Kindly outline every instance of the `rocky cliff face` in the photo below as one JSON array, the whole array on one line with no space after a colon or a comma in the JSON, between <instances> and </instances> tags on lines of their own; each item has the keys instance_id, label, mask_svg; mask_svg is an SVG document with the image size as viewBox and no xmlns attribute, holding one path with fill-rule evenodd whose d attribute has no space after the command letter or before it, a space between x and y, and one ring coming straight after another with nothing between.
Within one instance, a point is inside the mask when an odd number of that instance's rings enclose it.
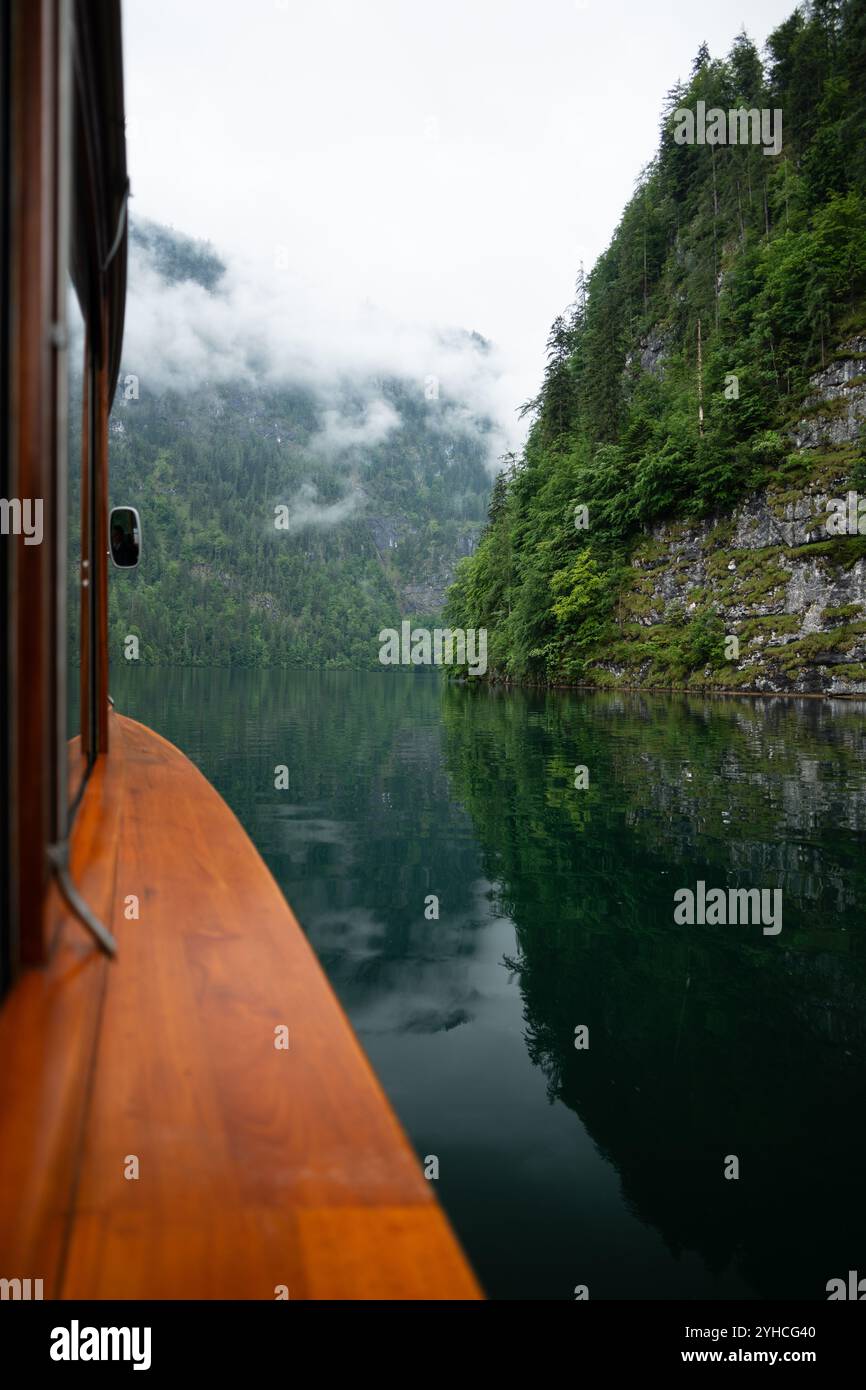
<instances>
[{"instance_id":1,"label":"rocky cliff face","mask_svg":"<svg viewBox=\"0 0 866 1390\"><path fill-rule=\"evenodd\" d=\"M815 449L828 445L843 446L861 439L866 421L866 336L857 336L846 342L829 365L811 380L812 390L804 402L804 416L792 432L792 439L796 449Z\"/></svg>"},{"instance_id":2,"label":"rocky cliff face","mask_svg":"<svg viewBox=\"0 0 866 1390\"><path fill-rule=\"evenodd\" d=\"M365 523L384 571L391 583L402 614L433 616L441 612L448 587L454 582L456 561L474 552L481 530L480 524L461 523L445 547L427 545L422 566L414 565L411 579L401 572L404 548L416 545L420 534L418 527L401 517L372 515L365 518Z\"/></svg>"},{"instance_id":3,"label":"rocky cliff face","mask_svg":"<svg viewBox=\"0 0 866 1390\"><path fill-rule=\"evenodd\" d=\"M694 524L662 524L652 529L638 545L632 558L633 576L621 596L616 613L618 637L610 656L592 668L595 683L866 696L866 470L863 466L863 445L866 441L866 336L847 341L831 363L815 377L789 438L794 450L780 471L780 481L748 498L733 514ZM705 659L694 673L694 653L704 651Z\"/></svg>"}]
</instances>

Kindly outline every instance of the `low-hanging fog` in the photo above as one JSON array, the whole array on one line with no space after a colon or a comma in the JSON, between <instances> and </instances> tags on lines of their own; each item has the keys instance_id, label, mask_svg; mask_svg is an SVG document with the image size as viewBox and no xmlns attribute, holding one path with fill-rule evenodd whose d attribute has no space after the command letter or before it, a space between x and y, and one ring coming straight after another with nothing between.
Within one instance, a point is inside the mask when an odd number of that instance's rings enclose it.
<instances>
[{"instance_id":1,"label":"low-hanging fog","mask_svg":"<svg viewBox=\"0 0 866 1390\"><path fill-rule=\"evenodd\" d=\"M512 407L514 386L495 347L465 330L407 322L368 303L349 304L328 293L327 286L307 284L296 271L283 267L279 251L269 267L238 255L225 257L218 246L197 244L176 231L171 238L212 272L213 283L169 278L151 240L166 233L149 223L132 221L123 370L136 374L145 390L186 392L224 382L240 382L255 387L289 385L311 390L317 402L320 428L310 446L321 454L336 458L350 449L378 444L401 423L399 415L378 389L385 380L401 379L417 389L419 400L432 395L443 403L429 422L450 433L478 433L480 422L492 422L488 440L489 462L493 469L501 453L516 442L516 417Z\"/></svg>"},{"instance_id":2,"label":"low-hanging fog","mask_svg":"<svg viewBox=\"0 0 866 1390\"><path fill-rule=\"evenodd\" d=\"M327 409L333 381L363 382L368 409L353 426L376 433L390 424L373 387L377 377L436 378L469 429L477 413L496 421L490 461L522 439L518 408L538 391L549 324L568 304L581 260L588 269L607 243L641 169L655 149L659 113L666 91L688 72L701 41L723 54L744 24L758 39L789 14L791 0L751 0L747 10L651 0L440 0L434 7L415 0L315 0L124 0L124 35L129 162L134 217L156 221L213 243L227 263L225 282L213 296L194 283L161 288L140 264L134 267L126 357L140 359L141 370L193 381L238 373L310 383ZM325 433L335 443L353 425L329 416ZM475 330L495 346L485 355L458 332Z\"/></svg>"}]
</instances>

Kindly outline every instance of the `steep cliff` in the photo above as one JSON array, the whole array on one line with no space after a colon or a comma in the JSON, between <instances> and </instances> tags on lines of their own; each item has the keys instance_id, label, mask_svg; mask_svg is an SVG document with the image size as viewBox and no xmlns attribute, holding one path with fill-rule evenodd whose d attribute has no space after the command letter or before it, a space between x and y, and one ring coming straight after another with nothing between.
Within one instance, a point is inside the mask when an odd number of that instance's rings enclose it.
<instances>
[{"instance_id":1,"label":"steep cliff","mask_svg":"<svg viewBox=\"0 0 866 1390\"><path fill-rule=\"evenodd\" d=\"M843 695L866 694L866 490L855 487L862 474L861 441L866 430L866 336L854 336L841 346L833 361L812 377L801 416L789 430L793 448L773 483L752 494L729 513L694 523L659 523L648 528L631 555L632 576L623 586L615 611L616 633L608 656L591 664L586 677L593 684L661 685ZM705 634L711 657L685 676L683 638L695 623ZM737 642L718 643L720 631Z\"/></svg>"},{"instance_id":2,"label":"steep cliff","mask_svg":"<svg viewBox=\"0 0 866 1390\"><path fill-rule=\"evenodd\" d=\"M532 421L524 451L500 475L477 551L459 565L447 612L452 625L487 629L489 679L555 685L625 685L858 695L866 692L866 127L866 11L861 3L832 0L799 8L767 40L764 59L744 33L721 61L700 47L689 79L667 93L656 156L642 172L609 245L586 277L581 269L573 303L552 325L542 389L526 408ZM729 133L736 112L775 114L780 139L765 149ZM729 119L728 132L710 142L678 138L683 115L710 109Z\"/></svg>"}]
</instances>

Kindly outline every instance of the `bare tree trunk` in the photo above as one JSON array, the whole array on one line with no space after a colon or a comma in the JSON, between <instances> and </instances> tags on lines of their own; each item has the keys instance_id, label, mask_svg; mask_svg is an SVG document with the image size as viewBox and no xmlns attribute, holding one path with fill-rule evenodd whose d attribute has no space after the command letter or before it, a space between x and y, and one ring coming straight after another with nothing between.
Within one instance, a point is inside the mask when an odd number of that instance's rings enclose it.
<instances>
[{"instance_id":1,"label":"bare tree trunk","mask_svg":"<svg viewBox=\"0 0 866 1390\"><path fill-rule=\"evenodd\" d=\"M702 364L702 347L701 320L698 316L697 325L697 371L698 393L698 412L699 432L702 438L704 431L703 426L704 422L703 403Z\"/></svg>"},{"instance_id":2,"label":"bare tree trunk","mask_svg":"<svg viewBox=\"0 0 866 1390\"><path fill-rule=\"evenodd\" d=\"M781 396L781 386L775 353L774 341L771 333L770 337L771 355L772 359L773 369L777 387L777 393Z\"/></svg>"},{"instance_id":3,"label":"bare tree trunk","mask_svg":"<svg viewBox=\"0 0 866 1390\"><path fill-rule=\"evenodd\" d=\"M714 296L716 329L719 325L718 285L719 275L717 239L718 202L715 163L715 146L711 146L711 159L713 202L713 287Z\"/></svg>"},{"instance_id":4,"label":"bare tree trunk","mask_svg":"<svg viewBox=\"0 0 866 1390\"><path fill-rule=\"evenodd\" d=\"M647 310L647 255L646 232L646 227L644 224L643 247L643 297L644 309L645 315Z\"/></svg>"}]
</instances>

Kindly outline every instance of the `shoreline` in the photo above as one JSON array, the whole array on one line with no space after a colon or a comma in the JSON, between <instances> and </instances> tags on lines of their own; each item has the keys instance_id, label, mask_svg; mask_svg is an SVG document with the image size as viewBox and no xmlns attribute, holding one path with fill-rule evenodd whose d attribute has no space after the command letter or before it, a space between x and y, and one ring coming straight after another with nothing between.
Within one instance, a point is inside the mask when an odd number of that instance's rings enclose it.
<instances>
[{"instance_id":1,"label":"shoreline","mask_svg":"<svg viewBox=\"0 0 866 1390\"><path fill-rule=\"evenodd\" d=\"M866 692L820 692L768 691L738 688L694 688L675 686L620 685L602 686L586 683L540 683L503 680L483 682L489 687L500 686L509 689L523 689L560 691L577 690L608 694L619 693L680 695L706 698L735 696L750 699L773 698L794 700L799 699L822 701L844 700L866 702ZM468 678L462 678L458 683L463 684L468 683Z\"/></svg>"}]
</instances>

